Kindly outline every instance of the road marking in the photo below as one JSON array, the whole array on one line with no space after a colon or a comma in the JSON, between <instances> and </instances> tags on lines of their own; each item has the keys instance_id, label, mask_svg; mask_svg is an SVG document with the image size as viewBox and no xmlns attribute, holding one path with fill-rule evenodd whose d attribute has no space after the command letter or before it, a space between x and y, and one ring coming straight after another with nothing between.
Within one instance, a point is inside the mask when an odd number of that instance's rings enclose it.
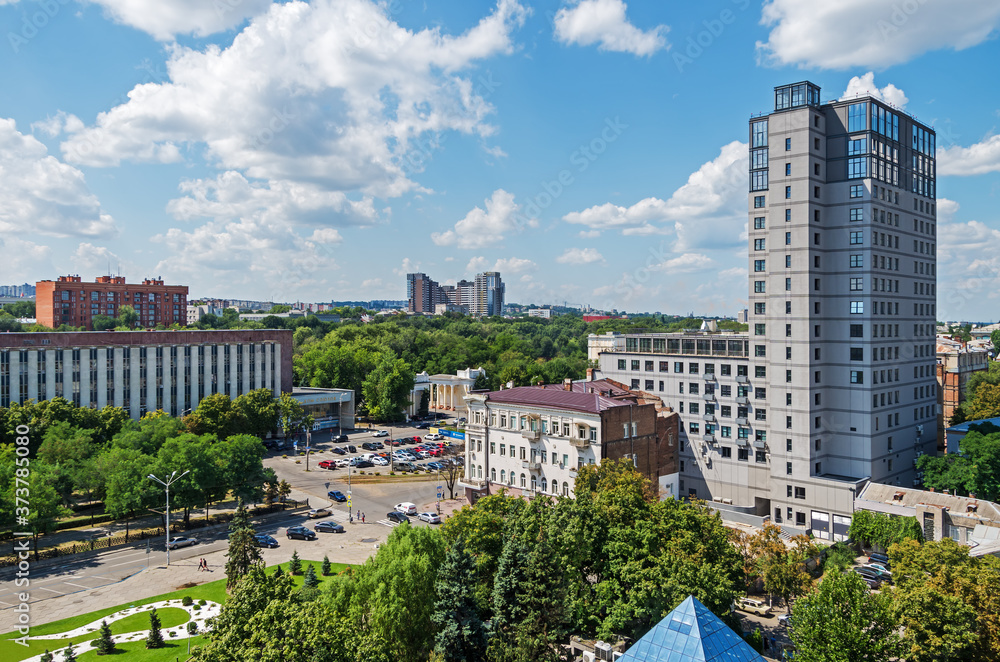
<instances>
[{"instance_id":1,"label":"road marking","mask_svg":"<svg viewBox=\"0 0 1000 662\"><path fill-rule=\"evenodd\" d=\"M87 586L75 583L74 582L64 581L63 583L68 584L66 585L74 586L85 589L88 589L93 588Z\"/></svg>"},{"instance_id":2,"label":"road marking","mask_svg":"<svg viewBox=\"0 0 1000 662\"><path fill-rule=\"evenodd\" d=\"M39 590L44 590L59 594L63 593L62 592L46 587L42 587L36 586L35 588Z\"/></svg>"},{"instance_id":3,"label":"road marking","mask_svg":"<svg viewBox=\"0 0 1000 662\"><path fill-rule=\"evenodd\" d=\"M398 524L398 522L394 522L387 519L381 519L383 520L378 520L377 523L392 528L396 527Z\"/></svg>"}]
</instances>

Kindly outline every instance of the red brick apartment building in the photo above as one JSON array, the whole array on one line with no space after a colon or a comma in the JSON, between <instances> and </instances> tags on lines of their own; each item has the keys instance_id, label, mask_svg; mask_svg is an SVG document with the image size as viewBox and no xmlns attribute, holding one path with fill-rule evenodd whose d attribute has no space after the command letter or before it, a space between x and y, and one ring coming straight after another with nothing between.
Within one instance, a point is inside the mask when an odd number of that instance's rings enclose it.
<instances>
[{"instance_id":1,"label":"red brick apartment building","mask_svg":"<svg viewBox=\"0 0 1000 662\"><path fill-rule=\"evenodd\" d=\"M86 283L78 276L60 276L57 281L47 280L36 282L36 316L38 323L54 328L63 324L93 330L93 317L99 314L114 318L118 315L120 306L131 305L138 314L138 325L144 328L151 328L161 324L167 327L175 323L185 326L188 286L167 285L160 279L146 279L140 284L128 284L122 276L100 276L92 283Z\"/></svg>"}]
</instances>

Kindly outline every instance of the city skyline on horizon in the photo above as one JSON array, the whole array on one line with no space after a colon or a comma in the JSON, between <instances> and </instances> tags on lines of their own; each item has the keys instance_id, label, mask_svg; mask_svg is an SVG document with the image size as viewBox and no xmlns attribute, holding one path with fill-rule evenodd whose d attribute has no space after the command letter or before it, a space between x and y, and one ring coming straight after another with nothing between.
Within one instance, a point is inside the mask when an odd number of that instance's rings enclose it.
<instances>
[{"instance_id":1,"label":"city skyline on horizon","mask_svg":"<svg viewBox=\"0 0 1000 662\"><path fill-rule=\"evenodd\" d=\"M866 4L863 24L851 6L835 7L820 19L803 0L728 1L679 8L609 0L530 3L500 0L490 7L451 2L377 5L369 0L247 3L221 17L187 0L166 0L155 18L129 13L115 0L62 5L38 28L26 0L12 0L0 6L8 25L33 27L30 38L12 30L3 81L13 94L0 117L4 252L0 281L29 282L71 273L98 274L112 264L132 282L156 275L206 293L225 287L232 298L290 301L403 299L405 273L427 271L447 285L487 270L503 273L511 302L570 302L630 311L684 310L707 316L730 316L748 305L745 258L748 155L747 116L768 111L774 86L809 79L822 88L822 101L870 94L934 127L939 135L940 319L970 319L1000 292L1000 223L993 202L1000 184L999 98L975 78L996 56L1000 8L965 2L961 10L922 5L908 14L886 0ZM793 38L807 31L810 44Z\"/></svg>"}]
</instances>

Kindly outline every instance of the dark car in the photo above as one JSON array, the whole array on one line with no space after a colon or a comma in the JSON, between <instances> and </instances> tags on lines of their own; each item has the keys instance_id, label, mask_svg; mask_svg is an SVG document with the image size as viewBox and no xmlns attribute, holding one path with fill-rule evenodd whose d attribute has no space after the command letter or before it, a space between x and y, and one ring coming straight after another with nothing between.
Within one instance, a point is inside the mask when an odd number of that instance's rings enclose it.
<instances>
[{"instance_id":1,"label":"dark car","mask_svg":"<svg viewBox=\"0 0 1000 662\"><path fill-rule=\"evenodd\" d=\"M362 449L370 451L376 450L376 448L377 448L375 444L371 442L364 442L361 447Z\"/></svg>"},{"instance_id":2,"label":"dark car","mask_svg":"<svg viewBox=\"0 0 1000 662\"><path fill-rule=\"evenodd\" d=\"M304 526L295 526L287 528L286 533L287 537L290 539L315 540L317 537L315 532Z\"/></svg>"},{"instance_id":3,"label":"dark car","mask_svg":"<svg viewBox=\"0 0 1000 662\"><path fill-rule=\"evenodd\" d=\"M430 424L426 422L422 422L417 424L413 427L416 429L428 429L430 426Z\"/></svg>"},{"instance_id":4,"label":"dark car","mask_svg":"<svg viewBox=\"0 0 1000 662\"><path fill-rule=\"evenodd\" d=\"M341 491L337 490L332 490L328 492L328 497L337 502L346 502L347 498Z\"/></svg>"},{"instance_id":5,"label":"dark car","mask_svg":"<svg viewBox=\"0 0 1000 662\"><path fill-rule=\"evenodd\" d=\"M371 468L375 466L371 461L365 460L361 460L355 464L355 468L361 469L364 468Z\"/></svg>"},{"instance_id":6,"label":"dark car","mask_svg":"<svg viewBox=\"0 0 1000 662\"><path fill-rule=\"evenodd\" d=\"M353 445L349 445L347 448L348 452L353 454L357 452L357 448Z\"/></svg>"},{"instance_id":7,"label":"dark car","mask_svg":"<svg viewBox=\"0 0 1000 662\"><path fill-rule=\"evenodd\" d=\"M400 512L395 511L387 513L386 518L391 522L399 522L397 523L409 522L408 516Z\"/></svg>"},{"instance_id":8,"label":"dark car","mask_svg":"<svg viewBox=\"0 0 1000 662\"><path fill-rule=\"evenodd\" d=\"M256 534L254 537L254 541L257 547L272 548L277 548L279 545L278 541L270 535L260 534Z\"/></svg>"},{"instance_id":9,"label":"dark car","mask_svg":"<svg viewBox=\"0 0 1000 662\"><path fill-rule=\"evenodd\" d=\"M342 525L331 521L326 521L315 524L315 531L317 532L345 533L345 529Z\"/></svg>"},{"instance_id":10,"label":"dark car","mask_svg":"<svg viewBox=\"0 0 1000 662\"><path fill-rule=\"evenodd\" d=\"M332 452L339 455L343 455L347 454L347 450L341 447L335 447L331 449Z\"/></svg>"},{"instance_id":11,"label":"dark car","mask_svg":"<svg viewBox=\"0 0 1000 662\"><path fill-rule=\"evenodd\" d=\"M890 569L889 560L887 554L874 552L869 555L868 562L871 563L878 563L885 566L888 569Z\"/></svg>"},{"instance_id":12,"label":"dark car","mask_svg":"<svg viewBox=\"0 0 1000 662\"><path fill-rule=\"evenodd\" d=\"M342 434L337 436L333 436L331 439L331 443L347 443L349 439L347 435Z\"/></svg>"},{"instance_id":13,"label":"dark car","mask_svg":"<svg viewBox=\"0 0 1000 662\"><path fill-rule=\"evenodd\" d=\"M395 464L395 469L398 471L416 471L416 466L412 463L408 461L396 461Z\"/></svg>"}]
</instances>

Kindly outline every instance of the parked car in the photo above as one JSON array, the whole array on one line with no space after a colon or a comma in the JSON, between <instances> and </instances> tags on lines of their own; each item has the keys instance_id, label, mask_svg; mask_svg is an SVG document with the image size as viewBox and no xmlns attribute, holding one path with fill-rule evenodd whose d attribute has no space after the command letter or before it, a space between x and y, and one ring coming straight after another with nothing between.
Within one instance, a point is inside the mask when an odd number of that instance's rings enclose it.
<instances>
[{"instance_id":1,"label":"parked car","mask_svg":"<svg viewBox=\"0 0 1000 662\"><path fill-rule=\"evenodd\" d=\"M420 450L416 452L418 453L417 454L420 459L426 459L430 457L430 453L426 450Z\"/></svg>"},{"instance_id":2,"label":"parked car","mask_svg":"<svg viewBox=\"0 0 1000 662\"><path fill-rule=\"evenodd\" d=\"M331 521L325 521L316 524L314 528L317 533L321 532L344 533L345 529L341 524Z\"/></svg>"},{"instance_id":3,"label":"parked car","mask_svg":"<svg viewBox=\"0 0 1000 662\"><path fill-rule=\"evenodd\" d=\"M439 440L443 438L442 435L435 433L430 433L426 435L424 435L424 439L426 440L433 441Z\"/></svg>"},{"instance_id":4,"label":"parked car","mask_svg":"<svg viewBox=\"0 0 1000 662\"><path fill-rule=\"evenodd\" d=\"M385 430L381 429L377 430L374 430L370 432L371 436L378 437L382 437L389 436L389 432Z\"/></svg>"},{"instance_id":5,"label":"parked car","mask_svg":"<svg viewBox=\"0 0 1000 662\"><path fill-rule=\"evenodd\" d=\"M375 467L374 466L373 462L368 460L359 460L354 466L359 469Z\"/></svg>"},{"instance_id":6,"label":"parked car","mask_svg":"<svg viewBox=\"0 0 1000 662\"><path fill-rule=\"evenodd\" d=\"M440 516L433 512L423 512L418 515L418 519L426 522L432 524L440 524L441 522Z\"/></svg>"},{"instance_id":7,"label":"parked car","mask_svg":"<svg viewBox=\"0 0 1000 662\"><path fill-rule=\"evenodd\" d=\"M389 466L389 461L384 458L380 456L373 456L370 460L374 465L381 466Z\"/></svg>"},{"instance_id":8,"label":"parked car","mask_svg":"<svg viewBox=\"0 0 1000 662\"><path fill-rule=\"evenodd\" d=\"M329 469L331 470L337 468L336 462L333 460L324 460L318 463L319 468L324 469Z\"/></svg>"},{"instance_id":9,"label":"parked car","mask_svg":"<svg viewBox=\"0 0 1000 662\"><path fill-rule=\"evenodd\" d=\"M884 575L888 577L893 576L887 565L880 563L869 563L865 566L876 570L880 572Z\"/></svg>"},{"instance_id":10,"label":"parked car","mask_svg":"<svg viewBox=\"0 0 1000 662\"><path fill-rule=\"evenodd\" d=\"M882 582L874 572L863 572L861 568L856 568L852 571L860 576L871 589L876 590L880 588Z\"/></svg>"},{"instance_id":11,"label":"parked car","mask_svg":"<svg viewBox=\"0 0 1000 662\"><path fill-rule=\"evenodd\" d=\"M401 512L394 511L387 513L386 518L391 522L396 522L400 523L409 522L409 518L405 514Z\"/></svg>"},{"instance_id":12,"label":"parked car","mask_svg":"<svg viewBox=\"0 0 1000 662\"><path fill-rule=\"evenodd\" d=\"M435 461L427 462L426 466L428 470L437 471L445 468L442 463Z\"/></svg>"},{"instance_id":13,"label":"parked car","mask_svg":"<svg viewBox=\"0 0 1000 662\"><path fill-rule=\"evenodd\" d=\"M417 444L421 443L422 439L418 436L414 436L413 438L412 436L412 442Z\"/></svg>"},{"instance_id":14,"label":"parked car","mask_svg":"<svg viewBox=\"0 0 1000 662\"><path fill-rule=\"evenodd\" d=\"M314 540L317 538L316 533L310 529L304 526L294 526L288 528L286 531L287 538L291 539Z\"/></svg>"},{"instance_id":15,"label":"parked car","mask_svg":"<svg viewBox=\"0 0 1000 662\"><path fill-rule=\"evenodd\" d=\"M862 580L863 580L870 590L877 590L881 587L881 583L877 579L869 578L871 577L862 576Z\"/></svg>"},{"instance_id":16,"label":"parked car","mask_svg":"<svg viewBox=\"0 0 1000 662\"><path fill-rule=\"evenodd\" d=\"M345 468L350 466L350 460L346 458L340 458L335 461L336 466L339 468Z\"/></svg>"},{"instance_id":17,"label":"parked car","mask_svg":"<svg viewBox=\"0 0 1000 662\"><path fill-rule=\"evenodd\" d=\"M173 537L167 544L167 549L173 550L194 545L197 544L197 539L186 537Z\"/></svg>"},{"instance_id":18,"label":"parked car","mask_svg":"<svg viewBox=\"0 0 1000 662\"><path fill-rule=\"evenodd\" d=\"M311 509L313 510L308 511L307 515L309 519L313 519L331 516L332 512L328 509L324 508Z\"/></svg>"},{"instance_id":19,"label":"parked car","mask_svg":"<svg viewBox=\"0 0 1000 662\"><path fill-rule=\"evenodd\" d=\"M395 505L394 509L398 512L404 513L407 515L417 515L417 508L415 504L411 502L402 502Z\"/></svg>"},{"instance_id":20,"label":"parked car","mask_svg":"<svg viewBox=\"0 0 1000 662\"><path fill-rule=\"evenodd\" d=\"M353 454L357 452L357 447L353 445L349 445L348 444L347 449L349 453Z\"/></svg>"},{"instance_id":21,"label":"parked car","mask_svg":"<svg viewBox=\"0 0 1000 662\"><path fill-rule=\"evenodd\" d=\"M334 447L331 451L336 454L340 455L344 455L348 452L345 448L341 447Z\"/></svg>"},{"instance_id":22,"label":"parked car","mask_svg":"<svg viewBox=\"0 0 1000 662\"><path fill-rule=\"evenodd\" d=\"M873 563L880 563L884 565L888 568L889 566L889 559L887 554L878 552L872 552L869 556L868 562Z\"/></svg>"},{"instance_id":23,"label":"parked car","mask_svg":"<svg viewBox=\"0 0 1000 662\"><path fill-rule=\"evenodd\" d=\"M431 456L437 457L441 455L442 451L438 448L432 448L427 451Z\"/></svg>"},{"instance_id":24,"label":"parked car","mask_svg":"<svg viewBox=\"0 0 1000 662\"><path fill-rule=\"evenodd\" d=\"M790 625L791 619L791 614L786 613L778 616L778 624L787 627Z\"/></svg>"},{"instance_id":25,"label":"parked car","mask_svg":"<svg viewBox=\"0 0 1000 662\"><path fill-rule=\"evenodd\" d=\"M431 425L430 423L426 422L419 422L421 423L417 423L414 427L416 429L428 429Z\"/></svg>"},{"instance_id":26,"label":"parked car","mask_svg":"<svg viewBox=\"0 0 1000 662\"><path fill-rule=\"evenodd\" d=\"M377 447L374 443L370 442L364 442L361 446L362 450L373 451L377 449Z\"/></svg>"},{"instance_id":27,"label":"parked car","mask_svg":"<svg viewBox=\"0 0 1000 662\"><path fill-rule=\"evenodd\" d=\"M754 613L763 616L769 616L772 612L771 607L762 601L747 597L736 600L737 608L748 613Z\"/></svg>"},{"instance_id":28,"label":"parked car","mask_svg":"<svg viewBox=\"0 0 1000 662\"><path fill-rule=\"evenodd\" d=\"M418 468L411 462L407 461L397 461L395 464L395 469L398 471L414 471Z\"/></svg>"},{"instance_id":29,"label":"parked car","mask_svg":"<svg viewBox=\"0 0 1000 662\"><path fill-rule=\"evenodd\" d=\"M328 497L337 502L346 502L347 498L341 491L337 490L332 490L328 492Z\"/></svg>"},{"instance_id":30,"label":"parked car","mask_svg":"<svg viewBox=\"0 0 1000 662\"><path fill-rule=\"evenodd\" d=\"M256 534L254 537L254 541L257 547L270 548L277 548L279 545L276 539L269 535L261 534Z\"/></svg>"},{"instance_id":31,"label":"parked car","mask_svg":"<svg viewBox=\"0 0 1000 662\"><path fill-rule=\"evenodd\" d=\"M331 439L331 443L345 443L349 440L347 435L341 434L342 435L333 436Z\"/></svg>"}]
</instances>

